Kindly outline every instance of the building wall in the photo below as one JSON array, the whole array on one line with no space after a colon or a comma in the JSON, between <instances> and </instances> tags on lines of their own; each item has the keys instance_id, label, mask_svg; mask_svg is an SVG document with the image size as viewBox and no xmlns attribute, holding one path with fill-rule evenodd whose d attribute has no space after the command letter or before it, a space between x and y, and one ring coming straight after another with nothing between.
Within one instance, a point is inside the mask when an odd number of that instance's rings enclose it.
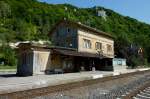
<instances>
[{"instance_id":1,"label":"building wall","mask_svg":"<svg viewBox=\"0 0 150 99\"><path fill-rule=\"evenodd\" d=\"M27 50L22 51L24 50L20 50L18 53L18 59L17 74L19 75L23 75L24 76L28 75L32 75L33 71L33 52L31 50L25 49Z\"/></svg>"},{"instance_id":2,"label":"building wall","mask_svg":"<svg viewBox=\"0 0 150 99\"><path fill-rule=\"evenodd\" d=\"M126 59L116 58L114 58L113 61L113 67L114 71L125 70L127 66L126 65Z\"/></svg>"},{"instance_id":3,"label":"building wall","mask_svg":"<svg viewBox=\"0 0 150 99\"><path fill-rule=\"evenodd\" d=\"M19 47L18 52L18 61L17 74L23 76L27 76L37 74L44 74L48 67L49 68L51 65L51 55L50 50L42 48L37 47L37 48L24 44L26 45L21 45L23 46Z\"/></svg>"},{"instance_id":4,"label":"building wall","mask_svg":"<svg viewBox=\"0 0 150 99\"><path fill-rule=\"evenodd\" d=\"M64 23L63 23L59 25L54 32L51 37L53 45L62 47L73 48L77 48L77 29L71 26Z\"/></svg>"},{"instance_id":5,"label":"building wall","mask_svg":"<svg viewBox=\"0 0 150 99\"><path fill-rule=\"evenodd\" d=\"M44 73L47 68L50 68L51 64L51 60L50 51L38 50L40 51L33 51L34 55L33 56L33 74L37 74Z\"/></svg>"},{"instance_id":6,"label":"building wall","mask_svg":"<svg viewBox=\"0 0 150 99\"><path fill-rule=\"evenodd\" d=\"M96 35L87 31L86 31L79 29L78 32L78 51L81 52L97 53L98 53L95 47L95 43L97 42L101 42L102 44L102 46L103 54L108 57L113 58L114 56L114 41L113 40L102 36ZM86 48L83 47L83 43L84 43L83 39L87 39L91 41L92 45L90 49ZM107 51L107 44L111 45L112 47L112 51L110 52Z\"/></svg>"},{"instance_id":7,"label":"building wall","mask_svg":"<svg viewBox=\"0 0 150 99\"><path fill-rule=\"evenodd\" d=\"M73 71L74 67L73 61L73 57L69 56L65 56L54 54L52 54L51 57L52 57L51 60L51 69L50 67L51 70L60 69L65 72L69 72Z\"/></svg>"},{"instance_id":8,"label":"building wall","mask_svg":"<svg viewBox=\"0 0 150 99\"><path fill-rule=\"evenodd\" d=\"M62 61L61 56L56 54L52 54L51 57L52 57L51 60L51 65L50 69L53 70L54 69L58 69L62 68Z\"/></svg>"},{"instance_id":9,"label":"building wall","mask_svg":"<svg viewBox=\"0 0 150 99\"><path fill-rule=\"evenodd\" d=\"M124 66L126 66L126 59L116 58L114 58L113 61L113 66L119 65Z\"/></svg>"},{"instance_id":10,"label":"building wall","mask_svg":"<svg viewBox=\"0 0 150 99\"><path fill-rule=\"evenodd\" d=\"M54 32L53 34L52 32L52 37L51 35L53 45L61 47L71 48L75 48L78 49L79 52L85 52L94 53L98 53L99 50L96 50L95 45L96 42L98 42L102 43L102 47L103 55L104 55L108 57L113 58L114 56L114 42L111 38L105 37L98 35L92 33L88 31L84 31L83 29L79 28L76 26L75 26L71 24L63 23L59 25ZM92 45L91 49L84 48L83 45L83 39L87 39L91 41ZM112 47L112 51L107 51L107 44L111 45ZM69 28L69 33L68 31Z\"/></svg>"}]
</instances>

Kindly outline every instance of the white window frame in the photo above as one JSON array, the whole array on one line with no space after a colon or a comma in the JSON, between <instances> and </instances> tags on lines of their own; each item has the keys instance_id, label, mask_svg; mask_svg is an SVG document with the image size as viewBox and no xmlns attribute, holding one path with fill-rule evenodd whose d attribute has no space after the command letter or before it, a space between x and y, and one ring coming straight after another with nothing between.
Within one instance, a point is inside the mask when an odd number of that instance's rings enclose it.
<instances>
[{"instance_id":1,"label":"white window frame","mask_svg":"<svg viewBox=\"0 0 150 99\"><path fill-rule=\"evenodd\" d=\"M83 48L91 49L92 45L91 41L87 39L83 39Z\"/></svg>"},{"instance_id":2,"label":"white window frame","mask_svg":"<svg viewBox=\"0 0 150 99\"><path fill-rule=\"evenodd\" d=\"M96 42L95 45L95 49L98 50L102 50L102 43L100 42Z\"/></svg>"}]
</instances>

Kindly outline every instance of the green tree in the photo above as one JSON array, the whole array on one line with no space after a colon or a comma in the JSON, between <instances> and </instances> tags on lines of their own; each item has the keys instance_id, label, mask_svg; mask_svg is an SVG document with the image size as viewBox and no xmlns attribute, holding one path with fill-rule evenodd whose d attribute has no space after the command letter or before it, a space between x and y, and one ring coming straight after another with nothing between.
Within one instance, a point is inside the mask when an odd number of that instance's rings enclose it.
<instances>
[{"instance_id":1,"label":"green tree","mask_svg":"<svg viewBox=\"0 0 150 99\"><path fill-rule=\"evenodd\" d=\"M5 65L14 66L16 66L17 61L16 58L15 50L11 49L7 44L5 44L1 46L0 49L0 60L3 59Z\"/></svg>"},{"instance_id":2,"label":"green tree","mask_svg":"<svg viewBox=\"0 0 150 99\"><path fill-rule=\"evenodd\" d=\"M9 4L3 1L0 1L0 16L1 18L5 18L11 15L11 10Z\"/></svg>"}]
</instances>

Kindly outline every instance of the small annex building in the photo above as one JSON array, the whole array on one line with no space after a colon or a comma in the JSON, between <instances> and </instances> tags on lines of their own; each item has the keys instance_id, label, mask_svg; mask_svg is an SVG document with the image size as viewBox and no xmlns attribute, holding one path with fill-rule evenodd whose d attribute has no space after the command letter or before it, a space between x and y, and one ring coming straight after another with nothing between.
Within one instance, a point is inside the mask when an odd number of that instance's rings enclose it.
<instances>
[{"instance_id":1,"label":"small annex building","mask_svg":"<svg viewBox=\"0 0 150 99\"><path fill-rule=\"evenodd\" d=\"M17 74L20 75L29 75L40 74L49 73L47 74L56 73L66 73L73 72L86 71L90 71L94 68L96 70L106 70L113 71L114 69L115 60L113 60L114 58L114 42L113 37L109 34L90 27L77 22L70 21L66 20L61 20L56 24L50 32L48 36L51 38L52 45L51 46L45 45L39 45L32 43L20 43L18 46L18 65Z\"/></svg>"}]
</instances>

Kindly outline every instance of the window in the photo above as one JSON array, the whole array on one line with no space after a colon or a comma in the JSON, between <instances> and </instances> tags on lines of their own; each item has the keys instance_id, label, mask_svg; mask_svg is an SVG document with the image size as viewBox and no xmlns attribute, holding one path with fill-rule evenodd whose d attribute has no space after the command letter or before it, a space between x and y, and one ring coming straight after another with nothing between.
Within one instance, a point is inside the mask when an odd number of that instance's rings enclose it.
<instances>
[{"instance_id":1,"label":"window","mask_svg":"<svg viewBox=\"0 0 150 99\"><path fill-rule=\"evenodd\" d=\"M63 68L64 70L69 69L73 69L73 65L71 60L67 59L66 58L63 62Z\"/></svg>"},{"instance_id":2,"label":"window","mask_svg":"<svg viewBox=\"0 0 150 99\"><path fill-rule=\"evenodd\" d=\"M72 38L70 37L66 37L66 46L68 47L72 47L70 46L72 43Z\"/></svg>"},{"instance_id":3,"label":"window","mask_svg":"<svg viewBox=\"0 0 150 99\"><path fill-rule=\"evenodd\" d=\"M83 47L86 48L90 49L91 47L91 41L86 39L83 39Z\"/></svg>"},{"instance_id":4,"label":"window","mask_svg":"<svg viewBox=\"0 0 150 99\"><path fill-rule=\"evenodd\" d=\"M100 49L101 51L102 47L102 43L98 42L96 42L95 45L95 49Z\"/></svg>"},{"instance_id":5,"label":"window","mask_svg":"<svg viewBox=\"0 0 150 99\"><path fill-rule=\"evenodd\" d=\"M119 59L117 64L119 65L122 65L122 61L120 60Z\"/></svg>"},{"instance_id":6,"label":"window","mask_svg":"<svg viewBox=\"0 0 150 99\"><path fill-rule=\"evenodd\" d=\"M112 50L112 46L108 44L107 45L107 52L111 52Z\"/></svg>"},{"instance_id":7,"label":"window","mask_svg":"<svg viewBox=\"0 0 150 99\"><path fill-rule=\"evenodd\" d=\"M70 33L70 28L67 28L67 33Z\"/></svg>"}]
</instances>

